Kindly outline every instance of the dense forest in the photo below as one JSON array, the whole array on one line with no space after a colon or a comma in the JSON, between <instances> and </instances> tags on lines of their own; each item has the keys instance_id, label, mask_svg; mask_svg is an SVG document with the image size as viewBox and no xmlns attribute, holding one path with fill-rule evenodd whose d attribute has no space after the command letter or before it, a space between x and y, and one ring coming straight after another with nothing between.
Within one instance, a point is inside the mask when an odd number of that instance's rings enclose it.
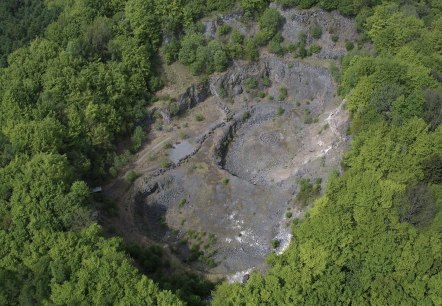
<instances>
[{"instance_id":1,"label":"dense forest","mask_svg":"<svg viewBox=\"0 0 442 306\"><path fill-rule=\"evenodd\" d=\"M0 246L0 305L66 304L73 305L176 305L205 303L209 300L215 305L372 304L442 304L442 111L442 1L279 0L283 7L309 8L316 6L356 18L361 39L358 44L370 43L374 49L354 48L341 62L341 71L337 73L339 92L352 116L350 130L352 145L342 163L346 171L332 175L323 197L319 198L304 220L293 222L293 243L284 254L268 257L269 271L264 275L255 272L245 285L224 283L218 286L210 299L205 294L209 289L187 289L186 278L172 286L155 282L137 269L122 239L105 237L94 216L90 188L118 170L117 141L131 139L133 153L141 146L146 107L156 102L155 93L163 85L156 69L161 57L167 64L178 60L199 76L226 69L233 59L257 60L260 47L266 46L277 55L291 52L301 58L313 52L300 45L286 48L278 31L282 21L266 0L173 0L7 0L0 4ZM200 19L214 12L223 12L233 8L243 10L243 19L258 20L261 30L253 37L245 38L235 31L228 40L209 40L202 33Z\"/></svg>"}]
</instances>

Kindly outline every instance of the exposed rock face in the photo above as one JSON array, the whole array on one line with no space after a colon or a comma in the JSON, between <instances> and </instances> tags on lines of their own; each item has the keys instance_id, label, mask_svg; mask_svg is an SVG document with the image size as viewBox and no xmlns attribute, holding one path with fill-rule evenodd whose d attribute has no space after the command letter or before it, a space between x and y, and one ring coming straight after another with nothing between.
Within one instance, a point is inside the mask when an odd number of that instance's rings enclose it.
<instances>
[{"instance_id":1,"label":"exposed rock face","mask_svg":"<svg viewBox=\"0 0 442 306\"><path fill-rule=\"evenodd\" d=\"M238 62L234 62L233 67L223 74L211 77L209 81L210 83L210 89L212 94L219 97L231 96L235 96L242 93L244 89L243 86L246 79L250 77L261 77L268 76L269 72L267 67L266 62L263 62L246 64Z\"/></svg>"},{"instance_id":2,"label":"exposed rock face","mask_svg":"<svg viewBox=\"0 0 442 306\"><path fill-rule=\"evenodd\" d=\"M215 235L216 239L206 252L218 265L209 271L214 274L233 275L231 280L245 283L251 270L263 265L268 254L273 251L280 253L288 246L291 238L290 222L304 214L304 208L294 205L293 198L299 190L298 180L302 178L320 178L325 182L330 172L338 168L348 141L345 133L349 115L342 106L343 102L336 97L336 86L328 70L323 64L334 60L318 60L318 57L332 59L345 53L344 40L355 38L354 24L350 20L335 13L313 10L301 11L294 9L285 11L278 8L287 20L282 31L286 41L297 43L299 31L310 33L310 28L318 24L324 32L320 40L307 39L307 44L318 43L324 48L315 60L295 61L291 55L282 58L264 52L258 62L235 61L226 72L214 74L201 84L190 86L177 100L179 112L184 115L176 119L178 128L182 128L182 120L191 126L193 122L183 114L207 99L203 107L208 107L210 113L217 113L216 119L196 123L205 128L186 139L177 141L167 153L172 163L168 169L158 168L144 172L142 179L136 180L132 196L137 230L153 239L166 243L186 260L186 252L181 244L187 233L197 231ZM230 15L206 21L206 36L215 37L217 26L226 23L246 34L251 34L239 20L240 15ZM256 88L250 89L247 81L250 77L256 79ZM331 30L339 34L339 44L331 40ZM271 241L277 239L281 245L275 250L271 245ZM281 88L287 89L287 97L280 97ZM162 114L165 121L170 121L165 110ZM285 215L289 209L292 217ZM185 205L179 204L185 198Z\"/></svg>"},{"instance_id":3,"label":"exposed rock face","mask_svg":"<svg viewBox=\"0 0 442 306\"><path fill-rule=\"evenodd\" d=\"M177 102L179 106L179 113L184 113L185 111L194 107L199 103L205 100L211 95L208 82L207 82L196 85L193 85L186 90L186 92L179 97Z\"/></svg>"},{"instance_id":4,"label":"exposed rock face","mask_svg":"<svg viewBox=\"0 0 442 306\"><path fill-rule=\"evenodd\" d=\"M329 12L317 9L302 10L294 9L283 10L279 9L281 14L286 18L286 22L283 27L281 32L283 37L286 42L293 43L299 42L299 36L301 32L307 34L307 45L315 43L323 47L320 53L316 55L319 58L338 58L344 56L346 51L343 42L350 40L355 40L357 37L356 25L352 19L342 16L337 11ZM311 29L318 25L322 30L322 35L320 40L315 40L311 35ZM337 35L338 40L333 43L332 36ZM277 7L274 3L272 6Z\"/></svg>"}]
</instances>

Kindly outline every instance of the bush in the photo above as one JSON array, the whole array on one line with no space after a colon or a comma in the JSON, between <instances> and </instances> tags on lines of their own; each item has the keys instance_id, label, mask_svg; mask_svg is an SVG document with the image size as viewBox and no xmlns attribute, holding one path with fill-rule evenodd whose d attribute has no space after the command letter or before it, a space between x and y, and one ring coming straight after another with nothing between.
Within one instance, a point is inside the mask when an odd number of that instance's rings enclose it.
<instances>
[{"instance_id":1,"label":"bush","mask_svg":"<svg viewBox=\"0 0 442 306\"><path fill-rule=\"evenodd\" d=\"M195 120L199 122L201 122L205 120L205 117L201 114L196 114L195 116Z\"/></svg>"},{"instance_id":2,"label":"bush","mask_svg":"<svg viewBox=\"0 0 442 306\"><path fill-rule=\"evenodd\" d=\"M218 50L214 53L213 58L213 62L215 71L220 72L224 71L227 67L229 62L229 60L225 51L221 50Z\"/></svg>"},{"instance_id":3,"label":"bush","mask_svg":"<svg viewBox=\"0 0 442 306\"><path fill-rule=\"evenodd\" d=\"M265 76L262 78L262 82L263 86L268 87L272 86L271 85L271 81L269 77Z\"/></svg>"},{"instance_id":4,"label":"bush","mask_svg":"<svg viewBox=\"0 0 442 306\"><path fill-rule=\"evenodd\" d=\"M251 116L250 112L247 111L243 113L242 116L242 120L244 121L250 118Z\"/></svg>"},{"instance_id":5,"label":"bush","mask_svg":"<svg viewBox=\"0 0 442 306\"><path fill-rule=\"evenodd\" d=\"M277 33L284 23L285 20L276 9L272 8L267 8L262 15L259 20L259 23L261 31L266 31L270 36L271 37Z\"/></svg>"},{"instance_id":6,"label":"bush","mask_svg":"<svg viewBox=\"0 0 442 306\"><path fill-rule=\"evenodd\" d=\"M285 51L285 50L281 44L282 40L282 36L280 34L276 34L271 40L269 44L269 51L280 56L284 55Z\"/></svg>"},{"instance_id":7,"label":"bush","mask_svg":"<svg viewBox=\"0 0 442 306\"><path fill-rule=\"evenodd\" d=\"M182 198L179 202L178 204L179 208L182 208L187 202L188 201L184 198Z\"/></svg>"},{"instance_id":8,"label":"bush","mask_svg":"<svg viewBox=\"0 0 442 306\"><path fill-rule=\"evenodd\" d=\"M349 51L353 50L354 48L354 43L351 41L346 41L345 46L346 50Z\"/></svg>"},{"instance_id":9,"label":"bush","mask_svg":"<svg viewBox=\"0 0 442 306\"><path fill-rule=\"evenodd\" d=\"M229 183L229 178L223 178L222 181L223 185L228 185Z\"/></svg>"},{"instance_id":10,"label":"bush","mask_svg":"<svg viewBox=\"0 0 442 306\"><path fill-rule=\"evenodd\" d=\"M339 35L335 34L334 33L331 37L331 39L333 42L337 42L339 39Z\"/></svg>"},{"instance_id":11,"label":"bush","mask_svg":"<svg viewBox=\"0 0 442 306\"><path fill-rule=\"evenodd\" d=\"M251 61L256 61L259 57L259 52L258 47L254 39L252 38L247 38L245 41L244 48L244 52L245 58Z\"/></svg>"},{"instance_id":12,"label":"bush","mask_svg":"<svg viewBox=\"0 0 442 306\"><path fill-rule=\"evenodd\" d=\"M285 112L285 109L280 106L279 106L277 110L277 114L278 116L282 116Z\"/></svg>"},{"instance_id":13,"label":"bush","mask_svg":"<svg viewBox=\"0 0 442 306\"><path fill-rule=\"evenodd\" d=\"M224 24L220 25L217 29L217 31L218 35L222 36L226 35L231 32L232 28L227 24Z\"/></svg>"},{"instance_id":14,"label":"bush","mask_svg":"<svg viewBox=\"0 0 442 306\"><path fill-rule=\"evenodd\" d=\"M278 99L282 101L286 99L288 96L288 92L286 87L280 87L279 90Z\"/></svg>"},{"instance_id":15,"label":"bush","mask_svg":"<svg viewBox=\"0 0 442 306\"><path fill-rule=\"evenodd\" d=\"M142 128L141 126L137 126L135 129L131 138L131 148L132 152L135 152L139 150L140 149L145 137L145 133Z\"/></svg>"},{"instance_id":16,"label":"bush","mask_svg":"<svg viewBox=\"0 0 442 306\"><path fill-rule=\"evenodd\" d=\"M243 8L247 11L253 13L259 12L265 9L267 6L269 2L268 0L241 0L240 3Z\"/></svg>"},{"instance_id":17,"label":"bush","mask_svg":"<svg viewBox=\"0 0 442 306\"><path fill-rule=\"evenodd\" d=\"M160 166L163 168L169 168L171 165L171 161L170 163L169 159L164 157L164 159L163 157L160 161Z\"/></svg>"},{"instance_id":18,"label":"bush","mask_svg":"<svg viewBox=\"0 0 442 306\"><path fill-rule=\"evenodd\" d=\"M181 46L179 41L174 38L169 43L164 45L162 49L162 52L165 60L167 65L169 65L178 60L180 48Z\"/></svg>"},{"instance_id":19,"label":"bush","mask_svg":"<svg viewBox=\"0 0 442 306\"><path fill-rule=\"evenodd\" d=\"M231 35L230 38L230 40L232 43L241 44L244 42L244 37L238 30L234 30Z\"/></svg>"},{"instance_id":20,"label":"bush","mask_svg":"<svg viewBox=\"0 0 442 306\"><path fill-rule=\"evenodd\" d=\"M257 88L258 84L257 80L254 78L252 77L250 77L246 79L244 84L247 91L250 91Z\"/></svg>"},{"instance_id":21,"label":"bush","mask_svg":"<svg viewBox=\"0 0 442 306\"><path fill-rule=\"evenodd\" d=\"M302 46L306 46L305 45L307 41L307 36L304 32L300 32L298 35L299 44Z\"/></svg>"},{"instance_id":22,"label":"bush","mask_svg":"<svg viewBox=\"0 0 442 306\"><path fill-rule=\"evenodd\" d=\"M277 249L280 245L280 241L276 239L272 240L271 244L273 249Z\"/></svg>"},{"instance_id":23,"label":"bush","mask_svg":"<svg viewBox=\"0 0 442 306\"><path fill-rule=\"evenodd\" d=\"M316 54L320 52L322 48L320 48L322 47L316 44L312 44L309 49L310 53L312 54Z\"/></svg>"},{"instance_id":24,"label":"bush","mask_svg":"<svg viewBox=\"0 0 442 306\"><path fill-rule=\"evenodd\" d=\"M296 6L298 2L298 0L277 0L276 3L277 3L283 7L284 9L291 8Z\"/></svg>"},{"instance_id":25,"label":"bush","mask_svg":"<svg viewBox=\"0 0 442 306\"><path fill-rule=\"evenodd\" d=\"M314 39L318 39L321 38L322 34L322 30L321 27L317 26L314 26L311 30L311 34Z\"/></svg>"},{"instance_id":26,"label":"bush","mask_svg":"<svg viewBox=\"0 0 442 306\"><path fill-rule=\"evenodd\" d=\"M286 218L289 219L291 218L293 214L291 213L293 212L287 212L286 214Z\"/></svg>"},{"instance_id":27,"label":"bush","mask_svg":"<svg viewBox=\"0 0 442 306\"><path fill-rule=\"evenodd\" d=\"M140 175L133 170L131 170L127 172L125 177L128 182L133 183L139 176Z\"/></svg>"}]
</instances>

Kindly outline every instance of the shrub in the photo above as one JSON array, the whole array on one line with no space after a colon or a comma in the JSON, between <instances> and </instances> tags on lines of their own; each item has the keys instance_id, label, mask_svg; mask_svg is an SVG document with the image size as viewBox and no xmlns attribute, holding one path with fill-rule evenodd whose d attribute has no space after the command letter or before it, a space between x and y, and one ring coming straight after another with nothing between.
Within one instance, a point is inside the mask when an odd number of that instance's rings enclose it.
<instances>
[{"instance_id":1,"label":"shrub","mask_svg":"<svg viewBox=\"0 0 442 306\"><path fill-rule=\"evenodd\" d=\"M182 198L179 202L178 204L179 208L182 208L187 202L188 201L184 198Z\"/></svg>"},{"instance_id":2,"label":"shrub","mask_svg":"<svg viewBox=\"0 0 442 306\"><path fill-rule=\"evenodd\" d=\"M291 218L293 214L291 213L293 212L287 212L286 214L286 218L289 219Z\"/></svg>"},{"instance_id":3,"label":"shrub","mask_svg":"<svg viewBox=\"0 0 442 306\"><path fill-rule=\"evenodd\" d=\"M283 100L285 100L288 96L287 88L285 87L280 87L279 90L278 99L282 101Z\"/></svg>"},{"instance_id":4,"label":"shrub","mask_svg":"<svg viewBox=\"0 0 442 306\"><path fill-rule=\"evenodd\" d=\"M316 44L312 44L309 49L310 53L312 54L316 54L320 52L322 48L320 48L322 47Z\"/></svg>"},{"instance_id":5,"label":"shrub","mask_svg":"<svg viewBox=\"0 0 442 306\"><path fill-rule=\"evenodd\" d=\"M205 120L205 117L201 114L196 114L195 116L195 120L199 122L201 122Z\"/></svg>"},{"instance_id":6,"label":"shrub","mask_svg":"<svg viewBox=\"0 0 442 306\"><path fill-rule=\"evenodd\" d=\"M255 78L251 77L250 77L246 79L244 84L246 88L247 91L250 91L257 88L258 84L257 80Z\"/></svg>"},{"instance_id":7,"label":"shrub","mask_svg":"<svg viewBox=\"0 0 442 306\"><path fill-rule=\"evenodd\" d=\"M351 41L346 41L345 46L346 50L349 51L353 50L354 48L354 43Z\"/></svg>"},{"instance_id":8,"label":"shrub","mask_svg":"<svg viewBox=\"0 0 442 306\"><path fill-rule=\"evenodd\" d=\"M234 30L231 35L230 38L231 42L234 43L238 44L242 44L244 40L244 36L237 30Z\"/></svg>"},{"instance_id":9,"label":"shrub","mask_svg":"<svg viewBox=\"0 0 442 306\"><path fill-rule=\"evenodd\" d=\"M263 86L268 87L272 86L271 85L271 81L269 77L265 76L262 78L262 82Z\"/></svg>"},{"instance_id":10,"label":"shrub","mask_svg":"<svg viewBox=\"0 0 442 306\"><path fill-rule=\"evenodd\" d=\"M280 106L279 106L277 110L277 114L278 116L282 116L285 112L285 109Z\"/></svg>"},{"instance_id":11,"label":"shrub","mask_svg":"<svg viewBox=\"0 0 442 306\"><path fill-rule=\"evenodd\" d=\"M280 245L280 241L276 239L275 239L273 240L272 240L271 244L273 248L273 249L277 249Z\"/></svg>"},{"instance_id":12,"label":"shrub","mask_svg":"<svg viewBox=\"0 0 442 306\"><path fill-rule=\"evenodd\" d=\"M320 26L314 26L311 30L311 34L314 39L318 39L321 38L322 34L322 30Z\"/></svg>"},{"instance_id":13,"label":"shrub","mask_svg":"<svg viewBox=\"0 0 442 306\"><path fill-rule=\"evenodd\" d=\"M298 35L299 44L301 45L305 45L307 41L307 36L304 32L300 32Z\"/></svg>"},{"instance_id":14,"label":"shrub","mask_svg":"<svg viewBox=\"0 0 442 306\"><path fill-rule=\"evenodd\" d=\"M171 162L167 159L169 158L165 158L165 157L161 159L160 162L160 166L163 168L169 168L171 166Z\"/></svg>"},{"instance_id":15,"label":"shrub","mask_svg":"<svg viewBox=\"0 0 442 306\"><path fill-rule=\"evenodd\" d=\"M259 24L262 31L266 31L270 36L269 38L276 34L283 24L285 20L276 9L272 8L267 8L259 19Z\"/></svg>"},{"instance_id":16,"label":"shrub","mask_svg":"<svg viewBox=\"0 0 442 306\"><path fill-rule=\"evenodd\" d=\"M243 113L242 116L242 120L244 121L250 118L251 117L250 112L247 111Z\"/></svg>"},{"instance_id":17,"label":"shrub","mask_svg":"<svg viewBox=\"0 0 442 306\"><path fill-rule=\"evenodd\" d=\"M229 183L229 178L223 178L222 181L223 185L228 185Z\"/></svg>"},{"instance_id":18,"label":"shrub","mask_svg":"<svg viewBox=\"0 0 442 306\"><path fill-rule=\"evenodd\" d=\"M127 172L125 177L128 182L133 183L139 176L140 175L133 170L131 170Z\"/></svg>"},{"instance_id":19,"label":"shrub","mask_svg":"<svg viewBox=\"0 0 442 306\"><path fill-rule=\"evenodd\" d=\"M334 33L331 37L331 39L333 42L337 42L339 39L339 35L335 34Z\"/></svg>"},{"instance_id":20,"label":"shrub","mask_svg":"<svg viewBox=\"0 0 442 306\"><path fill-rule=\"evenodd\" d=\"M227 24L224 24L220 25L217 29L217 31L218 35L223 36L231 32L232 28Z\"/></svg>"},{"instance_id":21,"label":"shrub","mask_svg":"<svg viewBox=\"0 0 442 306\"><path fill-rule=\"evenodd\" d=\"M141 126L137 126L135 129L131 138L131 148L132 152L134 152L138 151L141 147L143 140L144 142L145 134Z\"/></svg>"},{"instance_id":22,"label":"shrub","mask_svg":"<svg viewBox=\"0 0 442 306\"><path fill-rule=\"evenodd\" d=\"M285 51L285 50L281 44L281 42L277 34L271 40L268 46L270 51L271 52L275 54L280 56L284 55Z\"/></svg>"},{"instance_id":23,"label":"shrub","mask_svg":"<svg viewBox=\"0 0 442 306\"><path fill-rule=\"evenodd\" d=\"M171 116L176 116L179 112L179 105L178 103L174 101L170 101L168 104L167 108Z\"/></svg>"},{"instance_id":24,"label":"shrub","mask_svg":"<svg viewBox=\"0 0 442 306\"><path fill-rule=\"evenodd\" d=\"M259 54L258 47L254 39L252 38L248 38L245 40L244 49L245 58L251 61L255 61L259 58Z\"/></svg>"},{"instance_id":25,"label":"shrub","mask_svg":"<svg viewBox=\"0 0 442 306\"><path fill-rule=\"evenodd\" d=\"M178 60L179 54L179 53L181 46L179 41L175 39L172 39L169 43L164 45L162 49L162 52L165 60L167 65L169 65Z\"/></svg>"}]
</instances>

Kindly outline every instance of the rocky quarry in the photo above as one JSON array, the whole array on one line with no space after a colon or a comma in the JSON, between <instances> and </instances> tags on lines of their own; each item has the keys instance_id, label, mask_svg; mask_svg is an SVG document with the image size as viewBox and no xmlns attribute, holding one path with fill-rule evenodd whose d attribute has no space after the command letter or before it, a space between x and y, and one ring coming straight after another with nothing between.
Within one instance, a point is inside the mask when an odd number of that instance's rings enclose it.
<instances>
[{"instance_id":1,"label":"rocky quarry","mask_svg":"<svg viewBox=\"0 0 442 306\"><path fill-rule=\"evenodd\" d=\"M166 108L157 110L162 114L164 125L171 128L151 133L152 137L131 167L141 175L130 187L120 188L121 180L117 180L105 188L106 192L120 203L119 226L114 230L127 239L162 244L185 263L210 275L227 276L233 281L241 280L251 269L264 269L265 257L272 252L282 252L289 244L291 237L291 221L301 218L307 209L295 200L302 179L316 180L324 188L331 171L340 171L340 162L349 141L346 135L348 114L344 107L344 101L336 95L336 86L327 67L345 54L344 41L355 39L356 33L353 21L334 12L290 9L280 11L287 20L281 32L286 41L296 42L300 30L308 34L311 25L320 25L324 33L318 42L322 47L321 52L305 60L295 59L290 55L280 57L263 51L258 62L235 61L226 72L213 75L201 83L192 85L175 99L179 107L178 116L171 117ZM213 36L217 26L226 23L249 35L248 29L236 14L205 20L206 35ZM154 157L158 150L167 155L167 162ZM339 41L332 42L329 31L339 33ZM194 120L196 114L204 114L204 120ZM180 131L186 131L187 135L178 137ZM313 41L308 35L308 44Z\"/></svg>"}]
</instances>

